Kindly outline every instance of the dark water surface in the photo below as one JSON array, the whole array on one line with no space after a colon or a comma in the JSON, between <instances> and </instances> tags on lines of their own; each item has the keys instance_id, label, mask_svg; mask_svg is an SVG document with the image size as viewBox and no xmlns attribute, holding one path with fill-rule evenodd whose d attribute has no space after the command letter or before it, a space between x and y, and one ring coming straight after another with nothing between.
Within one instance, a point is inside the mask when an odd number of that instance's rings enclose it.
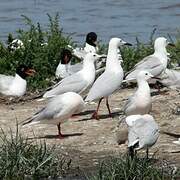
<instances>
[{"instance_id":1,"label":"dark water surface","mask_svg":"<svg viewBox=\"0 0 180 180\"><path fill-rule=\"evenodd\" d=\"M80 42L84 42L84 37L87 32L93 31L97 32L99 39L106 43L111 37L115 36L123 38L128 41L133 42L135 41L135 37L138 36L143 41L147 41L153 29L156 27L157 29L156 35L162 35L166 36L168 32L173 37L176 33L178 28L180 28L180 0L8 0L0 0L0 40L6 40L8 32L14 32L19 28L24 27L24 23L22 20L21 14L28 16L35 22L39 22L44 25L46 25L48 21L47 13L53 16L56 12L60 12L60 21L65 33L72 33L73 40Z\"/></svg>"}]
</instances>

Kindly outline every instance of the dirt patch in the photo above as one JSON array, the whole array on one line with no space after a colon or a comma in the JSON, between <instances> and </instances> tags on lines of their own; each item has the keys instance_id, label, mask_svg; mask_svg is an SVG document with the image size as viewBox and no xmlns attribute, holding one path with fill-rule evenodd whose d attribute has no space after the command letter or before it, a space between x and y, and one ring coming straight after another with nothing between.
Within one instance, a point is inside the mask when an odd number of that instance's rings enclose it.
<instances>
[{"instance_id":1,"label":"dirt patch","mask_svg":"<svg viewBox=\"0 0 180 180\"><path fill-rule=\"evenodd\" d=\"M97 104L91 104L86 107L85 111L81 113L78 117L71 119L62 125L62 132L66 134L74 134L74 136L63 139L58 139L54 138L57 133L57 127L52 125L36 125L36 126L20 128L21 133L26 136L35 140L40 139L46 140L46 141L50 146L56 144L58 148L71 158L74 166L79 167L82 169L90 169L98 165L99 159L104 159L110 155L118 155L119 153L123 153L127 151L127 144L119 145L116 141L116 133L122 129L117 129L117 125L119 121L119 117L122 118L123 116L121 111L127 97L133 93L135 89L123 89L113 94L110 98L110 104L113 114L113 118L110 119L104 102L100 108L100 119L99 121L91 119L91 115ZM157 95L152 97L153 101L153 106L151 114L154 116L159 125L161 132L168 132L178 135L175 137L162 133L161 134L155 146L150 149L150 155L156 152L156 156L160 159L166 159L177 165L180 165L180 146L173 144L172 141L177 139L180 134L180 115L178 115L178 107L180 104L180 93L172 89L164 94ZM1 127L4 131L9 132L11 128L15 133L16 127L16 122L20 122L32 115L38 110L44 106L47 102L37 102L37 100L30 100L17 103L8 103L9 105L1 103L0 112L0 119ZM76 137L76 133L84 133Z\"/></svg>"}]
</instances>

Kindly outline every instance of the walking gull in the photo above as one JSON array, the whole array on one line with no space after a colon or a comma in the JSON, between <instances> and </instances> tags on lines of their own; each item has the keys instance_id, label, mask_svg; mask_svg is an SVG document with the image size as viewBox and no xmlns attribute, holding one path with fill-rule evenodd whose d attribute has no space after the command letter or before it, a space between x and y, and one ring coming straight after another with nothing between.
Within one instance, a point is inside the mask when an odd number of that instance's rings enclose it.
<instances>
[{"instance_id":1,"label":"walking gull","mask_svg":"<svg viewBox=\"0 0 180 180\"><path fill-rule=\"evenodd\" d=\"M72 92L81 93L85 90L94 82L95 78L95 68L94 63L98 58L99 60L100 56L94 53L88 53L85 57L84 61L83 62L83 69L76 73L63 79L58 83L50 90L46 92L43 96L43 98L48 98L67 92Z\"/></svg>"},{"instance_id":2,"label":"walking gull","mask_svg":"<svg viewBox=\"0 0 180 180\"><path fill-rule=\"evenodd\" d=\"M148 114L144 114L146 115L133 115L129 116L126 118L126 122L128 126L128 144L129 152L132 158L134 155L134 150L136 151L145 148L146 150L146 154L148 159L148 149L155 144L159 136L159 133L158 124L157 124L152 116Z\"/></svg>"},{"instance_id":3,"label":"walking gull","mask_svg":"<svg viewBox=\"0 0 180 180\"><path fill-rule=\"evenodd\" d=\"M153 77L153 75L147 71L140 71L137 76L137 80L138 88L136 92L131 96L129 97L127 102L124 107L124 111L127 116L132 115L139 114L144 115L142 114L147 114L150 112L152 104L151 100L150 89L149 85L148 84L147 80Z\"/></svg>"},{"instance_id":4,"label":"walking gull","mask_svg":"<svg viewBox=\"0 0 180 180\"><path fill-rule=\"evenodd\" d=\"M119 88L122 82L123 78L123 70L120 63L118 55L118 47L122 45L132 45L128 43L127 43L119 38L112 38L109 43L108 53L106 62L106 66L105 71L95 82L89 92L85 100L86 101L92 101L98 99L99 99L99 104L98 102L97 110L93 113L92 117L96 119L99 119L98 114L99 107L101 102L103 98L106 98L106 103L109 113L110 117L111 115L111 113L108 101L108 96L110 96L113 92Z\"/></svg>"},{"instance_id":5,"label":"walking gull","mask_svg":"<svg viewBox=\"0 0 180 180\"><path fill-rule=\"evenodd\" d=\"M155 77L159 76L165 70L167 66L168 58L168 54L166 50L166 46L169 44L170 45L174 45L170 43L169 43L166 38L162 37L160 37L156 39L154 45L154 53L151 55L144 58L143 60L136 64L134 68L130 71L126 77L126 80L136 79L137 74L142 70L146 70L148 71Z\"/></svg>"},{"instance_id":6,"label":"walking gull","mask_svg":"<svg viewBox=\"0 0 180 180\"><path fill-rule=\"evenodd\" d=\"M85 105L83 100L81 96L73 92L68 92L63 94L62 94L55 97L50 100L46 107L43 108L32 116L23 122L22 123L23 126L27 125L40 124L52 124L57 125L58 129L58 134L59 138L66 136L61 133L61 124L68 120L73 114L75 114L79 113L83 110Z\"/></svg>"}]
</instances>

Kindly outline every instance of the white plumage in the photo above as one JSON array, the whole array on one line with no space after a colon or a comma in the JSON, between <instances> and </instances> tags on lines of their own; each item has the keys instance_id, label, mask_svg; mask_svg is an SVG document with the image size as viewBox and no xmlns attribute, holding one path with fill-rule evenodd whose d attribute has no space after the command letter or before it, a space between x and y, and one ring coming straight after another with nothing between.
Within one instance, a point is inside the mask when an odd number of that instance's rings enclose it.
<instances>
[{"instance_id":1,"label":"white plumage","mask_svg":"<svg viewBox=\"0 0 180 180\"><path fill-rule=\"evenodd\" d=\"M100 99L97 109L94 113L93 116L93 118L98 119L98 111L100 103L102 99L102 98L106 98L106 102L110 116L111 114L108 102L108 96L110 96L113 92L119 88L122 82L123 78L123 70L120 63L118 53L118 47L119 47L126 44L129 45L131 45L127 43L119 38L112 38L109 43L108 53L106 62L106 66L105 71L95 82L89 92L85 100L86 101L92 101L98 99Z\"/></svg>"},{"instance_id":2,"label":"white plumage","mask_svg":"<svg viewBox=\"0 0 180 180\"><path fill-rule=\"evenodd\" d=\"M147 114L150 112L152 104L151 99L150 88L148 84L147 80L153 77L148 71L140 71L137 76L137 80L138 88L136 92L131 96L128 99L124 107L124 111L126 115L126 116L138 114L143 115L143 114Z\"/></svg>"},{"instance_id":3,"label":"white plumage","mask_svg":"<svg viewBox=\"0 0 180 180\"><path fill-rule=\"evenodd\" d=\"M43 98L49 98L63 93L71 91L72 92L81 93L85 90L94 82L95 78L95 68L94 63L98 58L99 60L100 56L94 53L88 53L85 57L84 61L83 62L83 66L82 70L63 79L58 83L50 90L46 92L43 96Z\"/></svg>"},{"instance_id":4,"label":"white plumage","mask_svg":"<svg viewBox=\"0 0 180 180\"><path fill-rule=\"evenodd\" d=\"M159 76L162 72L164 72L167 66L168 58L168 54L166 50L166 46L169 44L170 44L167 40L167 39L163 37L160 37L156 39L154 45L154 53L151 55L144 58L143 60L136 64L134 68L130 71L126 77L126 80L136 79L137 74L142 70L145 70L149 72L155 77Z\"/></svg>"},{"instance_id":5,"label":"white plumage","mask_svg":"<svg viewBox=\"0 0 180 180\"><path fill-rule=\"evenodd\" d=\"M138 150L143 149L143 148L147 150L147 158L148 156L148 149L155 144L159 136L159 133L158 124L157 124L152 116L148 114L144 114L146 115L133 115L129 116L126 118L126 122L128 126L128 146L131 152L132 157L133 155L134 150Z\"/></svg>"},{"instance_id":6,"label":"white plumage","mask_svg":"<svg viewBox=\"0 0 180 180\"><path fill-rule=\"evenodd\" d=\"M62 94L55 97L50 100L47 105L31 117L26 120L23 122L23 126L27 125L40 124L53 124L58 126L58 128L59 136L62 137L63 135L61 134L60 125L69 119L73 114L77 114L81 112L83 110L85 105L83 100L81 96L76 93L72 92L68 92L63 94Z\"/></svg>"}]
</instances>

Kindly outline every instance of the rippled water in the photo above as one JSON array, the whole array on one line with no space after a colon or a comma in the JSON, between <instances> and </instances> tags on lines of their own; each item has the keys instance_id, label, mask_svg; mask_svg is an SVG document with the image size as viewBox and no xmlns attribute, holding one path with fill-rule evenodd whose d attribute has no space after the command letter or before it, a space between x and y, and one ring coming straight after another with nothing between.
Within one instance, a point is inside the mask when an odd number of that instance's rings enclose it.
<instances>
[{"instance_id":1,"label":"rippled water","mask_svg":"<svg viewBox=\"0 0 180 180\"><path fill-rule=\"evenodd\" d=\"M180 26L180 0L13 0L9 1L5 0L0 0L0 40L5 40L9 32L15 32L19 28L24 26L21 15L21 13L31 18L35 22L39 22L45 25L47 24L48 20L46 13L53 15L58 11L60 14L60 20L65 33L74 33L72 36L75 41L80 42L84 42L84 37L87 32L93 31L97 32L99 39L104 42L108 41L110 37L116 36L121 37L131 42L135 41L135 37L137 36L144 41L148 40L151 32L156 26L157 30L156 35L167 35L168 32L172 37Z\"/></svg>"}]
</instances>

